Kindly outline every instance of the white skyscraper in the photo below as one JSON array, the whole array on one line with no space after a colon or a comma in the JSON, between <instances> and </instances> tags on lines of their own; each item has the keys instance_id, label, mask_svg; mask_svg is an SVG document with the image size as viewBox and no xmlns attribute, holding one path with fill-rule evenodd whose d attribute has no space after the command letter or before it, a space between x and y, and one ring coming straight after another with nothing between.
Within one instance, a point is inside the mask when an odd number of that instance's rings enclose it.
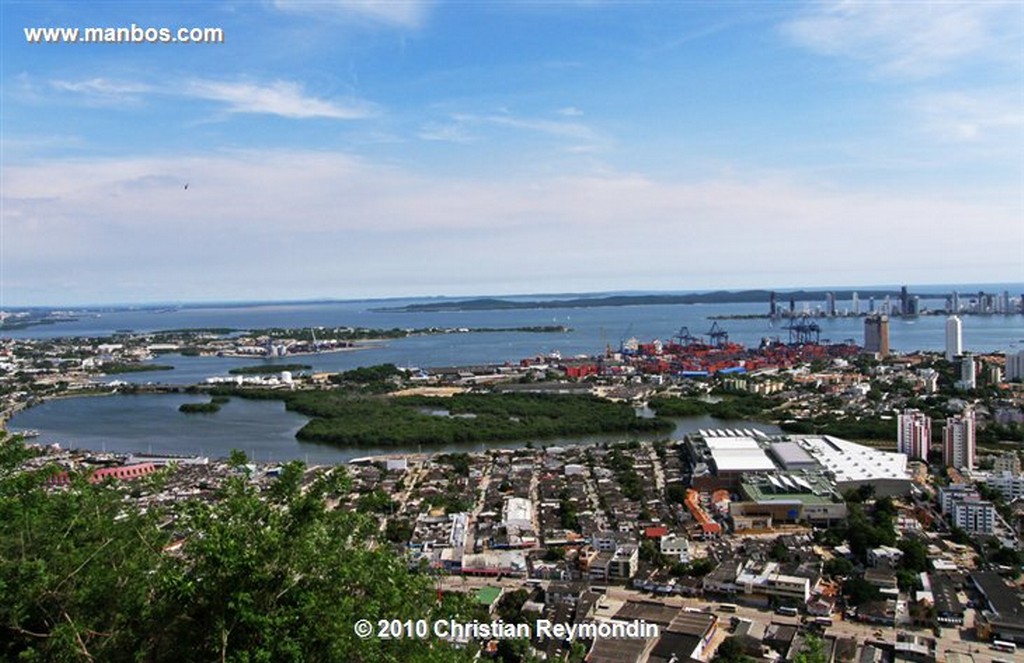
<instances>
[{"instance_id":1,"label":"white skyscraper","mask_svg":"<svg viewBox=\"0 0 1024 663\"><path fill-rule=\"evenodd\" d=\"M851 310L853 315L859 315L860 311L860 307L859 296L857 292L853 292L852 295Z\"/></svg>"},{"instance_id":2,"label":"white skyscraper","mask_svg":"<svg viewBox=\"0 0 1024 663\"><path fill-rule=\"evenodd\" d=\"M962 323L959 317L954 315L947 318L945 332L945 357L947 361L952 361L963 353L962 340Z\"/></svg>"},{"instance_id":3,"label":"white skyscraper","mask_svg":"<svg viewBox=\"0 0 1024 663\"><path fill-rule=\"evenodd\" d=\"M962 415L947 418L944 433L943 458L945 466L959 469L973 469L975 454L975 419L972 411L968 410Z\"/></svg>"},{"instance_id":4,"label":"white skyscraper","mask_svg":"<svg viewBox=\"0 0 1024 663\"><path fill-rule=\"evenodd\" d=\"M906 454L909 459L927 460L931 437L931 419L921 412L913 409L908 409L898 416L898 452Z\"/></svg>"}]
</instances>

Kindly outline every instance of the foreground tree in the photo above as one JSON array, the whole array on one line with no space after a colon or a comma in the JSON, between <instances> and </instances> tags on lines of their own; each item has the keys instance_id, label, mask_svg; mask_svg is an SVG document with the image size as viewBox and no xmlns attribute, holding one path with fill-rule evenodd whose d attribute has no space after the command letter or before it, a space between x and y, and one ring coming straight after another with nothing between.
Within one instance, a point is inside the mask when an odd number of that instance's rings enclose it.
<instances>
[{"instance_id":1,"label":"foreground tree","mask_svg":"<svg viewBox=\"0 0 1024 663\"><path fill-rule=\"evenodd\" d=\"M410 572L404 560L376 541L377 524L360 514L328 509L326 498L346 488L342 472L318 477L303 487L304 467L298 463L288 465L271 489L263 494L241 471L227 481L217 500L189 502L174 513L153 510L143 513L126 496L126 484L93 485L79 477L63 491L47 490L43 474L14 471L21 447L7 442L0 454L0 596L0 658L6 660L75 661L451 661L471 655L436 640L357 638L353 625L359 620L431 620L460 614L467 604L454 598L439 606L428 576ZM174 531L181 545L174 553L165 552Z\"/></svg>"}]
</instances>

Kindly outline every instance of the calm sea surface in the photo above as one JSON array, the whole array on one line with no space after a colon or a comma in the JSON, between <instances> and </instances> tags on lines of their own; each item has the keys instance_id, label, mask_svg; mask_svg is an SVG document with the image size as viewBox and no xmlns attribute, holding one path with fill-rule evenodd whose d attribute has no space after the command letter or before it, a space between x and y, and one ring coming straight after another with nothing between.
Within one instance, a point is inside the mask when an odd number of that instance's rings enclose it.
<instances>
[{"instance_id":1,"label":"calm sea surface","mask_svg":"<svg viewBox=\"0 0 1024 663\"><path fill-rule=\"evenodd\" d=\"M36 327L6 334L20 338L44 338L62 336L104 336L119 330L147 331L203 327L235 328L349 326L373 328L502 328L559 324L573 329L564 333L530 333L496 332L421 336L389 341L364 350L282 358L275 361L308 363L319 371L336 371L389 362L404 367L431 367L510 362L558 350L563 356L598 353L628 338L668 340L684 326L697 337L707 333L712 324L709 316L763 314L767 304L673 305L496 311L410 313L372 310L380 305L397 306L424 300L393 300L386 302L352 302L211 308L184 308L163 312L138 310L113 312L58 325ZM11 429L39 429L42 441L95 449L190 453L224 456L233 448L241 448L260 460L306 459L316 463L339 462L369 454L420 451L396 448L341 450L299 442L293 437L306 418L284 411L282 404L235 399L215 415L183 415L176 407L196 397L151 395L68 399L47 403L15 416ZM139 383L194 384L208 377L227 375L230 368L267 362L257 359L186 357L166 354L155 361L174 366L174 370L113 376L109 378ZM963 347L970 352L1013 351L1024 348L1024 315L963 316ZM890 340L894 351L941 350L944 345L944 316L890 319ZM772 326L767 319L719 320L732 341L755 346L766 336L788 340L784 322ZM822 339L864 341L862 318L818 318ZM694 428L719 427L727 423L708 418L680 421L678 434ZM613 436L546 443L609 441ZM942 307L942 301L923 300L925 307ZM487 445L470 445L459 450L481 450ZM839 302L839 309L849 308L849 302ZM809 302L812 309L822 302Z\"/></svg>"}]
</instances>

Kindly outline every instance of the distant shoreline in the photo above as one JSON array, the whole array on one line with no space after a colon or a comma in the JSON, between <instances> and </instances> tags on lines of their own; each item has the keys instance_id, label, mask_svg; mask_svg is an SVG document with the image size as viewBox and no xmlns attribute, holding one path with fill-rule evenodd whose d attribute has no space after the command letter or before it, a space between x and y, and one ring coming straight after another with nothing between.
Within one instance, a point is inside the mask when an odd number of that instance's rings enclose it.
<instances>
[{"instance_id":1,"label":"distant shoreline","mask_svg":"<svg viewBox=\"0 0 1024 663\"><path fill-rule=\"evenodd\" d=\"M855 292L861 299L893 297L900 297L900 290L848 290L818 291L800 290L787 292L764 290L745 290L684 294L613 295L608 296L550 300L529 300L525 301L491 297L412 304L396 307L386 307L371 309L380 312L435 312L501 310L587 308L661 305L761 303L767 305L773 295L780 304L789 300L804 301L820 299L830 291L838 300L850 300ZM949 296L946 292L927 296L931 298L941 298Z\"/></svg>"},{"instance_id":2,"label":"distant shoreline","mask_svg":"<svg viewBox=\"0 0 1024 663\"><path fill-rule=\"evenodd\" d=\"M612 291L572 292L550 293L544 292L465 296L439 295L395 295L371 297L341 298L330 297L257 300L119 302L115 303L35 304L7 304L6 311L58 311L67 316L102 313L129 312L169 313L185 309L243 308L273 306L303 306L341 304L378 304L382 306L372 310L400 310L404 307L387 307L386 303L413 300L429 300L438 304L452 304L465 301L489 299L549 302L559 305L576 300L596 300L617 297L683 297L741 293L769 293L774 291L779 298L794 297L819 298L832 291L837 297L857 291L862 298L877 293L892 295L899 293L899 285L844 285L803 287L751 288L740 290L692 290L678 291L629 289ZM991 292L1007 289L1016 292L1024 287L1024 282L966 282L962 283L924 283L908 284L912 290L909 294L931 299L948 296L954 290L967 295L980 291ZM0 324L0 332L11 329ZM743 300L730 300L722 303L741 302Z\"/></svg>"}]
</instances>

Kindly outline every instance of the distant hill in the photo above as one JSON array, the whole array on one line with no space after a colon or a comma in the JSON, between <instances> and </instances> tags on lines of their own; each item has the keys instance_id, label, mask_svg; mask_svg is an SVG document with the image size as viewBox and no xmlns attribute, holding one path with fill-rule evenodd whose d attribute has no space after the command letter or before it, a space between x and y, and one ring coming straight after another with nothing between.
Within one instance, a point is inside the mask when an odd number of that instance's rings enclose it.
<instances>
[{"instance_id":1,"label":"distant hill","mask_svg":"<svg viewBox=\"0 0 1024 663\"><path fill-rule=\"evenodd\" d=\"M479 298L451 301L443 301L373 309L381 311L426 312L488 310L585 308L678 304L769 303L771 290L744 290L740 291L718 291L703 293L675 294L617 295L548 300L512 300L496 298ZM798 301L817 301L825 299L826 291L797 290L786 292L776 291L777 302L782 306L791 299ZM849 300L855 291L862 300L869 298L899 297L899 291L893 290L878 291L848 290L833 290L837 300Z\"/></svg>"}]
</instances>

